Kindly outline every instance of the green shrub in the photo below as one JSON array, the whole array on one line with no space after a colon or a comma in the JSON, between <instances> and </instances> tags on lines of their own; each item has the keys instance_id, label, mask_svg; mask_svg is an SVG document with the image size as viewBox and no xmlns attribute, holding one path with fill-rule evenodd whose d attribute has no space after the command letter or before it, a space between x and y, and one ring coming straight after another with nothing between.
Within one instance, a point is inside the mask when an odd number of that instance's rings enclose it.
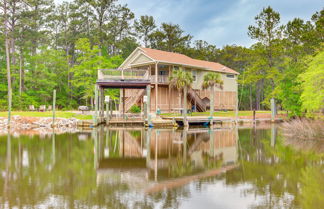
<instances>
[{"instance_id":1,"label":"green shrub","mask_svg":"<svg viewBox=\"0 0 324 209\"><path fill-rule=\"evenodd\" d=\"M135 105L134 105L130 108L130 112L133 113L140 113L141 112L141 108L139 106Z\"/></svg>"}]
</instances>

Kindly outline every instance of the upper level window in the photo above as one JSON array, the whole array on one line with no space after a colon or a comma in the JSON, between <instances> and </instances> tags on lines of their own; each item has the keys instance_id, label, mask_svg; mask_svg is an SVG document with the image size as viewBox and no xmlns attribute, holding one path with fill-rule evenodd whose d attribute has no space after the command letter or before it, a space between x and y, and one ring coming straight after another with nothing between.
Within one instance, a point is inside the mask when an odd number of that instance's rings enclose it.
<instances>
[{"instance_id":1,"label":"upper level window","mask_svg":"<svg viewBox=\"0 0 324 209\"><path fill-rule=\"evenodd\" d=\"M226 77L229 78L235 78L235 75L233 74L227 74Z\"/></svg>"},{"instance_id":2,"label":"upper level window","mask_svg":"<svg viewBox=\"0 0 324 209\"><path fill-rule=\"evenodd\" d=\"M160 70L158 75L167 75L169 73L165 70Z\"/></svg>"},{"instance_id":3,"label":"upper level window","mask_svg":"<svg viewBox=\"0 0 324 209\"><path fill-rule=\"evenodd\" d=\"M192 70L193 81L196 81L197 77L197 71L196 70Z\"/></svg>"}]
</instances>

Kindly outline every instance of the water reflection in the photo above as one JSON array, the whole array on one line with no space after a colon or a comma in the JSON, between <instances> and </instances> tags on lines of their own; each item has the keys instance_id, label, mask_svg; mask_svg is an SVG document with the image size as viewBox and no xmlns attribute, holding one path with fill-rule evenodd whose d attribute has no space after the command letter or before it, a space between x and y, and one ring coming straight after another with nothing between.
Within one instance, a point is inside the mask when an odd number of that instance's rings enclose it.
<instances>
[{"instance_id":1,"label":"water reflection","mask_svg":"<svg viewBox=\"0 0 324 209\"><path fill-rule=\"evenodd\" d=\"M237 152L237 133L235 128L221 129L210 130L210 129L196 129L184 131L182 130L157 129L133 129L103 128L100 130L95 130L93 134L95 138L95 146L97 175L98 181L105 181L105 179L109 179L112 173L119 173L124 180L131 185L144 188L153 183L190 175L196 175L210 169L216 169L222 166L236 163L238 157Z\"/></svg>"},{"instance_id":2,"label":"water reflection","mask_svg":"<svg viewBox=\"0 0 324 209\"><path fill-rule=\"evenodd\" d=\"M0 208L154 208L195 208L199 207L210 208L319 208L324 205L324 177L323 154L299 151L285 145L279 129L275 126L247 129L229 128L215 129L201 128L185 130L161 129L147 129L101 128L72 134L49 134L42 138L36 135L30 136L0 136Z\"/></svg>"}]
</instances>

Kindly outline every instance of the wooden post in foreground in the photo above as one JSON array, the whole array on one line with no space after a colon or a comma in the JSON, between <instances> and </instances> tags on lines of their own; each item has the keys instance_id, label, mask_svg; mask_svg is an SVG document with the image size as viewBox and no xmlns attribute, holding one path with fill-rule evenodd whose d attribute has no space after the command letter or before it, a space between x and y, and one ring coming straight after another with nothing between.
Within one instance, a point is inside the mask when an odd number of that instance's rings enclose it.
<instances>
[{"instance_id":1,"label":"wooden post in foreground","mask_svg":"<svg viewBox=\"0 0 324 209\"><path fill-rule=\"evenodd\" d=\"M256 111L257 110L253 109L253 123L257 122L256 121Z\"/></svg>"},{"instance_id":2,"label":"wooden post in foreground","mask_svg":"<svg viewBox=\"0 0 324 209\"><path fill-rule=\"evenodd\" d=\"M94 125L96 126L98 122L98 118L96 117L98 117L97 112L98 114L98 107L99 103L98 98L98 85L95 85L95 106L94 121Z\"/></svg>"},{"instance_id":3,"label":"wooden post in foreground","mask_svg":"<svg viewBox=\"0 0 324 209\"><path fill-rule=\"evenodd\" d=\"M151 92L151 87L152 86L148 85L146 91L147 89L147 100L146 107L147 105L146 110L147 114L146 112L148 126L152 125L151 124L150 108L151 106L151 96L150 98Z\"/></svg>"},{"instance_id":4,"label":"wooden post in foreground","mask_svg":"<svg viewBox=\"0 0 324 209\"><path fill-rule=\"evenodd\" d=\"M109 104L110 100L109 96L107 96L105 97L106 107L106 125L110 124L109 123Z\"/></svg>"},{"instance_id":5,"label":"wooden post in foreground","mask_svg":"<svg viewBox=\"0 0 324 209\"><path fill-rule=\"evenodd\" d=\"M270 101L271 105L271 122L274 122L275 120L276 110L275 103L275 99L273 98L272 97Z\"/></svg>"},{"instance_id":6,"label":"wooden post in foreground","mask_svg":"<svg viewBox=\"0 0 324 209\"><path fill-rule=\"evenodd\" d=\"M126 114L125 107L125 98L126 100L125 93L125 88L123 88L123 100L122 98L123 104L123 119L126 119L125 112Z\"/></svg>"},{"instance_id":7,"label":"wooden post in foreground","mask_svg":"<svg viewBox=\"0 0 324 209\"><path fill-rule=\"evenodd\" d=\"M53 93L53 108L52 106L53 116L52 126L54 129L55 125L55 113L56 99L56 91L54 88Z\"/></svg>"}]
</instances>

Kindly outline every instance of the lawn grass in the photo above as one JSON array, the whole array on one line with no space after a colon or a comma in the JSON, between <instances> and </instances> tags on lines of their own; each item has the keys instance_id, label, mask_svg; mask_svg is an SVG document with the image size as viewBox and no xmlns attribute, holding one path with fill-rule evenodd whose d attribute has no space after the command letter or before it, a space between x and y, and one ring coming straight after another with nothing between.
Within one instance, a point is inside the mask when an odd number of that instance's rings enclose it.
<instances>
[{"instance_id":1,"label":"lawn grass","mask_svg":"<svg viewBox=\"0 0 324 209\"><path fill-rule=\"evenodd\" d=\"M72 112L66 111L56 111L56 117L61 118L74 118L82 120L88 120L92 119L92 115L87 115L77 114ZM18 111L14 111L10 114L15 115L16 115L28 117L52 117L52 113L51 111L41 112L34 112ZM6 117L8 116L8 112L0 112L0 117Z\"/></svg>"}]
</instances>

